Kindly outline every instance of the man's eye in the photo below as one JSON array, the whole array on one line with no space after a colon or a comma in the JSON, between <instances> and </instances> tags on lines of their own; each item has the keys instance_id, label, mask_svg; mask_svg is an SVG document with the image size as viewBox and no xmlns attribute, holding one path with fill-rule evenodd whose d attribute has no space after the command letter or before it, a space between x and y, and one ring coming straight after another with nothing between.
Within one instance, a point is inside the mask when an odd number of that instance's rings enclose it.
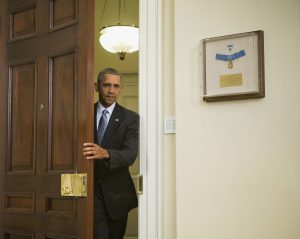
<instances>
[{"instance_id":1,"label":"man's eye","mask_svg":"<svg viewBox=\"0 0 300 239\"><path fill-rule=\"evenodd\" d=\"M102 86L105 88L110 88L111 87L116 89L120 88L120 85L118 84L110 84L104 83Z\"/></svg>"}]
</instances>

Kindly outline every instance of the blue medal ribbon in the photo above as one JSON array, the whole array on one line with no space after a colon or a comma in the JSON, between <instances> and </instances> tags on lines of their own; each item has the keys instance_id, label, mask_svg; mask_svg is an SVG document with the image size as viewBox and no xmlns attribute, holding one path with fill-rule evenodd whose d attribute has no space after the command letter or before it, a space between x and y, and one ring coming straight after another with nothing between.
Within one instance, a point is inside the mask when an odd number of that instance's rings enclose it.
<instances>
[{"instance_id":1,"label":"blue medal ribbon","mask_svg":"<svg viewBox=\"0 0 300 239\"><path fill-rule=\"evenodd\" d=\"M216 55L216 59L218 60L227 61L232 61L237 59L246 55L245 50L241 50L241 51L234 53L230 55L220 54L217 53Z\"/></svg>"}]
</instances>

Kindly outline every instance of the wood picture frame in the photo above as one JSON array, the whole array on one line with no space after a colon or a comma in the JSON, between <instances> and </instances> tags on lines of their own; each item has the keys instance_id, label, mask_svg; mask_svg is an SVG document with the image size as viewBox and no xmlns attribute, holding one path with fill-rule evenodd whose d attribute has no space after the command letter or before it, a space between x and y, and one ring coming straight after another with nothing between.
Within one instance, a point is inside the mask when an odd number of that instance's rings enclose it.
<instances>
[{"instance_id":1,"label":"wood picture frame","mask_svg":"<svg viewBox=\"0 0 300 239\"><path fill-rule=\"evenodd\" d=\"M203 71L204 75L203 92L203 100L207 102L246 99L257 98L261 98L265 97L264 70L264 32L260 30L256 31L204 39L202 40L203 52Z\"/></svg>"}]
</instances>

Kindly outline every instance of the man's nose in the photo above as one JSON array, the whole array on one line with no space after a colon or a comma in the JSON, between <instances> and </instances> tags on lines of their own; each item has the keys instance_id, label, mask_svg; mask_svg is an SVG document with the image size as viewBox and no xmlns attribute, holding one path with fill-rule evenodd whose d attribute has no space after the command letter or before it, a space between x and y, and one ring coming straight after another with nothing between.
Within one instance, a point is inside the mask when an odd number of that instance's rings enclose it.
<instances>
[{"instance_id":1,"label":"man's nose","mask_svg":"<svg viewBox=\"0 0 300 239\"><path fill-rule=\"evenodd\" d=\"M108 89L109 92L112 93L115 91L115 87L112 85L110 85Z\"/></svg>"}]
</instances>

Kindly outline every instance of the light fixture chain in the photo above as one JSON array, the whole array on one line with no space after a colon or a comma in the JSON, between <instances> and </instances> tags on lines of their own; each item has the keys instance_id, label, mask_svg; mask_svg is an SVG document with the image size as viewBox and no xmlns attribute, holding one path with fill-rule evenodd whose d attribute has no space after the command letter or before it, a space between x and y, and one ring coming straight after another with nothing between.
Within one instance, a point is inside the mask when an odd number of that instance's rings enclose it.
<instances>
[{"instance_id":1,"label":"light fixture chain","mask_svg":"<svg viewBox=\"0 0 300 239\"><path fill-rule=\"evenodd\" d=\"M121 16L120 18L121 14L121 0L119 0L119 7L118 11L119 9L118 16L118 24L121 24Z\"/></svg>"},{"instance_id":2,"label":"light fixture chain","mask_svg":"<svg viewBox=\"0 0 300 239\"><path fill-rule=\"evenodd\" d=\"M101 15L100 20L100 27L102 24L102 22L105 10L106 10L107 2L107 0L104 1L104 6L103 6Z\"/></svg>"},{"instance_id":3,"label":"light fixture chain","mask_svg":"<svg viewBox=\"0 0 300 239\"><path fill-rule=\"evenodd\" d=\"M123 16L126 16L126 0L123 0ZM123 23L127 23L128 19L124 18L126 19L123 19Z\"/></svg>"}]
</instances>

